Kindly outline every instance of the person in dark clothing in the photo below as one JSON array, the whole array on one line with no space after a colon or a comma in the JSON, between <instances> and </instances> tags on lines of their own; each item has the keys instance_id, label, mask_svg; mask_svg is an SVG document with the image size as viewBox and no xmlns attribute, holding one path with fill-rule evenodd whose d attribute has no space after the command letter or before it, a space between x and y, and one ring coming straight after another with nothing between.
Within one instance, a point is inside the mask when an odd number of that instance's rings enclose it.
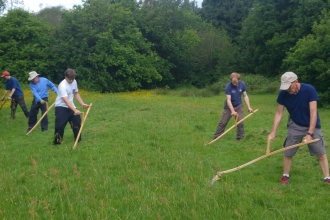
<instances>
[{"instance_id":1,"label":"person in dark clothing","mask_svg":"<svg viewBox=\"0 0 330 220\"><path fill-rule=\"evenodd\" d=\"M14 77L10 76L10 74L8 71L4 71L1 76L2 78L6 79L5 90L4 94L1 99L2 101L5 100L5 96L9 91L10 93L7 99L12 101L11 102L11 119L14 119L17 107L18 103L19 104L27 118L29 117L29 112L25 103L24 96L24 94L20 85L19 81Z\"/></svg>"},{"instance_id":2,"label":"person in dark clothing","mask_svg":"<svg viewBox=\"0 0 330 220\"><path fill-rule=\"evenodd\" d=\"M309 151L311 156L318 155L319 163L324 178L324 182L330 183L328 163L321 126L320 118L317 109L317 102L319 98L315 88L311 85L303 83L299 83L297 75L292 72L287 72L282 75L281 80L280 90L277 100L278 106L275 115L272 130L268 137L272 141L274 138L278 127L283 116L284 108L286 108L290 116L287 126L287 134L284 146L285 147L301 143L303 139L310 141L316 138L321 140L308 144ZM283 174L280 180L281 184L285 185L289 184L290 178L289 174L291 169L292 159L298 150L298 148L295 148L284 151L283 168Z\"/></svg>"},{"instance_id":3,"label":"person in dark clothing","mask_svg":"<svg viewBox=\"0 0 330 220\"><path fill-rule=\"evenodd\" d=\"M232 116L238 116L238 121L240 121L243 117L244 110L242 101L241 96L243 95L246 104L249 112L253 112L253 109L250 107L249 98L246 91L247 89L245 83L240 80L240 74L235 72L230 75L231 82L226 85L225 92L226 96L226 100L224 104L224 109L220 120L214 134L214 140L223 133L225 129L227 124ZM239 141L244 137L244 122L237 125L237 129L236 140Z\"/></svg>"}]
</instances>

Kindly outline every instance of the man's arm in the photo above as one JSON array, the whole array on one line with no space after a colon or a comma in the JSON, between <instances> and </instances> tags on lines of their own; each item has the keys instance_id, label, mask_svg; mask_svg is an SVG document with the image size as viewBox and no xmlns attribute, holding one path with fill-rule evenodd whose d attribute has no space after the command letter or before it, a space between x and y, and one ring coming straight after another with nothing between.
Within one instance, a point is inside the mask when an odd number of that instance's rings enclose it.
<instances>
[{"instance_id":1,"label":"man's arm","mask_svg":"<svg viewBox=\"0 0 330 220\"><path fill-rule=\"evenodd\" d=\"M77 100L82 106L83 108L87 108L88 106L88 105L84 103L79 93L77 91L74 95L74 96Z\"/></svg>"},{"instance_id":2,"label":"man's arm","mask_svg":"<svg viewBox=\"0 0 330 220\"><path fill-rule=\"evenodd\" d=\"M309 102L310 118L310 123L308 133L309 133L313 134L315 129L317 118L317 101L311 101L313 102ZM305 137L306 141L312 140L314 138L309 135L305 135L307 136Z\"/></svg>"},{"instance_id":3,"label":"man's arm","mask_svg":"<svg viewBox=\"0 0 330 220\"><path fill-rule=\"evenodd\" d=\"M72 105L70 101L69 101L67 96L64 97L62 97L62 99L64 102L68 107L69 108L73 111L75 115L79 115L82 113L74 107L73 104Z\"/></svg>"},{"instance_id":4,"label":"man's arm","mask_svg":"<svg viewBox=\"0 0 330 220\"><path fill-rule=\"evenodd\" d=\"M56 87L51 81L47 79L47 85L54 93L58 94L58 91Z\"/></svg>"},{"instance_id":5,"label":"man's arm","mask_svg":"<svg viewBox=\"0 0 330 220\"><path fill-rule=\"evenodd\" d=\"M250 112L253 112L253 110L250 105L249 100L249 98L246 91L244 91L243 94L244 100L248 108L249 113Z\"/></svg>"},{"instance_id":6,"label":"man's arm","mask_svg":"<svg viewBox=\"0 0 330 220\"><path fill-rule=\"evenodd\" d=\"M276 111L273 124L272 132L269 134L268 138L271 140L273 140L275 137L276 132L282 118L284 109L284 106L279 104L277 109L277 113Z\"/></svg>"},{"instance_id":7,"label":"man's arm","mask_svg":"<svg viewBox=\"0 0 330 220\"><path fill-rule=\"evenodd\" d=\"M37 102L40 102L41 100L41 98L38 93L34 86L31 84L30 85L30 89L32 93L36 99Z\"/></svg>"},{"instance_id":8,"label":"man's arm","mask_svg":"<svg viewBox=\"0 0 330 220\"><path fill-rule=\"evenodd\" d=\"M10 96L10 99L15 92L16 90L16 88L13 88L10 93L8 97L9 98Z\"/></svg>"},{"instance_id":9,"label":"man's arm","mask_svg":"<svg viewBox=\"0 0 330 220\"><path fill-rule=\"evenodd\" d=\"M234 116L238 115L237 114L237 112L235 111L231 101L231 95L226 95L226 99L227 105L231 111L231 115Z\"/></svg>"}]
</instances>

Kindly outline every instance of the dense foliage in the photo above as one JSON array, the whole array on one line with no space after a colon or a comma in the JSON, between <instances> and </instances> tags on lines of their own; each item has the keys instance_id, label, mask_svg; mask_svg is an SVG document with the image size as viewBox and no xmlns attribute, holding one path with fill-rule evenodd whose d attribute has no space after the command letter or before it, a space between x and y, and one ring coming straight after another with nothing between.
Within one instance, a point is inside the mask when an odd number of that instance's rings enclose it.
<instances>
[{"instance_id":1,"label":"dense foliage","mask_svg":"<svg viewBox=\"0 0 330 220\"><path fill-rule=\"evenodd\" d=\"M67 67L76 69L80 86L92 90L107 92L130 91L130 90L168 87L173 88L189 85L201 88L209 86L235 71L247 74L260 74L265 76L276 77L288 70L295 71L302 81L313 84L321 94L322 102L330 102L330 96L327 85L328 58L329 50L327 41L330 3L326 0L252 0L204 0L202 8L198 8L195 1L183 0L146 0L142 1L130 0L87 0L70 10L59 7L45 8L36 13L8 7L10 1L2 0L0 4L0 24L2 28L0 35L0 68L11 72L20 79L25 79L29 71L34 70L58 83L63 77L63 73ZM21 2L17 0L11 2Z\"/></svg>"},{"instance_id":2,"label":"dense foliage","mask_svg":"<svg viewBox=\"0 0 330 220\"><path fill-rule=\"evenodd\" d=\"M79 74L80 84L88 89L98 90L102 92L115 91L124 91L137 89L141 87L143 83L149 83L155 80L161 80L161 76L156 69L157 63L160 59L156 53L150 49L151 44L146 41L137 27L132 12L121 3L113 4L108 4L107 1L98 0L96 1L86 1L84 7L78 7L71 12L64 13L61 24L58 30L54 44L54 56L62 58L55 64L54 69L64 69L68 67L76 69Z\"/></svg>"},{"instance_id":3,"label":"dense foliage","mask_svg":"<svg viewBox=\"0 0 330 220\"><path fill-rule=\"evenodd\" d=\"M137 13L137 19L141 30L144 36L153 44L153 48L164 61L165 65L170 69L169 73L164 73L164 68L162 68L163 81L163 85L192 84L196 86L202 87L218 80L220 75L232 70L232 64L234 61L234 55L231 51L235 50L225 32L216 29L209 24L205 22L191 10L189 10L189 6L183 5L181 8L178 2L165 3L162 4L144 5L141 10Z\"/></svg>"},{"instance_id":4,"label":"dense foliage","mask_svg":"<svg viewBox=\"0 0 330 220\"><path fill-rule=\"evenodd\" d=\"M16 76L20 80L27 81L27 73L32 70L36 70L40 72L46 71L48 65L47 58L49 54L48 51L50 41L49 34L50 28L45 22L37 18L33 15L25 11L18 9L10 11L6 16L0 19L0 25L1 29L0 34L0 65L2 70L8 70L11 74Z\"/></svg>"},{"instance_id":5,"label":"dense foliage","mask_svg":"<svg viewBox=\"0 0 330 220\"><path fill-rule=\"evenodd\" d=\"M330 103L330 60L329 56L330 50L330 13L324 10L321 18L320 22L313 25L313 33L299 40L297 44L292 48L287 57L284 61L283 66L288 69L290 69L300 73L301 79L305 82L310 82L317 87L321 94L322 102L321 104L326 103Z\"/></svg>"},{"instance_id":6,"label":"dense foliage","mask_svg":"<svg viewBox=\"0 0 330 220\"><path fill-rule=\"evenodd\" d=\"M323 8L329 8L329 5L326 0L315 0L311 1L297 0L293 0L289 1L285 0L274 1L270 0L255 0L255 3L246 20L244 20L243 25L242 32L240 36L240 43L242 56L241 59L245 67L244 71L263 74L276 75L286 70L281 68L282 62L290 48L294 46L298 40L311 32L311 27L314 22L318 20L318 15L320 15Z\"/></svg>"},{"instance_id":7,"label":"dense foliage","mask_svg":"<svg viewBox=\"0 0 330 220\"><path fill-rule=\"evenodd\" d=\"M217 27L227 30L229 36L236 42L242 28L242 23L248 15L254 2L250 0L205 0L203 2L201 13L203 18L211 22Z\"/></svg>"}]
</instances>

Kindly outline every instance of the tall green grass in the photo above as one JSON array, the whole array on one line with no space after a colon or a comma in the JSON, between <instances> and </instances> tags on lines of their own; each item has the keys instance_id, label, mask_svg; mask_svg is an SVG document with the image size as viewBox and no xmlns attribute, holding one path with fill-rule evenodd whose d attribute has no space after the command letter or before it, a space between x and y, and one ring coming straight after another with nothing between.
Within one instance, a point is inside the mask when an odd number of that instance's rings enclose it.
<instances>
[{"instance_id":1,"label":"tall green grass","mask_svg":"<svg viewBox=\"0 0 330 220\"><path fill-rule=\"evenodd\" d=\"M81 95L86 103L93 103L82 133L82 140L77 146L77 150L72 149L74 142L72 132L68 124L65 131L64 142L61 146L52 146L54 123L54 113L52 109L49 115L49 131L42 133L40 126L26 137L27 121L19 106L14 120L9 120L10 110L7 104L0 110L0 162L0 219L7 219L327 219L330 206L327 200L330 186L323 183L320 169L316 157L310 157L306 147L301 147L293 161L290 184L284 187L278 183L282 173L282 153L278 154L262 160L238 171L223 175L214 185L210 185L210 181L217 172L236 167L265 154L268 135L271 129L276 108L276 94L249 94L252 108L260 110L245 121L245 139L241 142L235 142L235 129L213 144L204 146L211 140L221 114L224 100L224 94L210 97L192 96L181 96L179 91L171 91L165 95L159 95L154 91L143 91L115 94L100 94L82 91ZM281 149L286 131L284 116L275 140L271 145L271 151ZM329 110L319 109L326 143L329 143ZM29 107L32 98L30 93L26 91L26 100ZM227 129L235 122L233 120L228 123ZM50 102L54 101L55 97L51 95Z\"/></svg>"}]
</instances>

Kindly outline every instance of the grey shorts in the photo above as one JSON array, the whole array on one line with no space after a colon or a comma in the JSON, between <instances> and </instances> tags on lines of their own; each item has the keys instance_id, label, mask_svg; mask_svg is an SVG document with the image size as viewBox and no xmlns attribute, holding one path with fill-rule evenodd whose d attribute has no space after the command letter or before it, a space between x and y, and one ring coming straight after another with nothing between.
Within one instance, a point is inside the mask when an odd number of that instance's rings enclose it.
<instances>
[{"instance_id":1,"label":"grey shorts","mask_svg":"<svg viewBox=\"0 0 330 220\"><path fill-rule=\"evenodd\" d=\"M302 142L303 139L306 135L309 129L308 127L303 127L298 125L291 120L290 120L287 125L288 129L287 136L284 145L286 147L297 144ZM326 154L324 143L323 135L321 129L317 128L315 128L314 133L314 139L320 139L319 141L309 144L308 145L309 151L311 156L317 155L321 155ZM299 147L284 151L284 156L294 156L298 150L300 148Z\"/></svg>"}]
</instances>

